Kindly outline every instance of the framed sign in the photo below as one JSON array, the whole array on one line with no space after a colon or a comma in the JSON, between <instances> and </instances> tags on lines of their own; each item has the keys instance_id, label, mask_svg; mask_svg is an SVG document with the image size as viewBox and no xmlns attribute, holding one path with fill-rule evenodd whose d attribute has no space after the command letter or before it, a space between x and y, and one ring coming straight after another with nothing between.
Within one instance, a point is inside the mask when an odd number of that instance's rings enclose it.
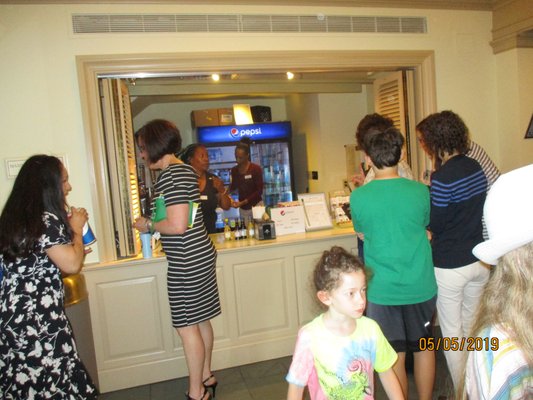
<instances>
[{"instance_id":1,"label":"framed sign","mask_svg":"<svg viewBox=\"0 0 533 400\"><path fill-rule=\"evenodd\" d=\"M302 205L304 213L305 225L306 231L318 230L323 229L327 229L332 227L332 222L328 208L325 193L307 193L303 194L297 194L298 200Z\"/></svg>"},{"instance_id":2,"label":"framed sign","mask_svg":"<svg viewBox=\"0 0 533 400\"><path fill-rule=\"evenodd\" d=\"M531 138L533 138L533 113L529 123L528 127L526 131L525 137L526 139Z\"/></svg>"},{"instance_id":3,"label":"framed sign","mask_svg":"<svg viewBox=\"0 0 533 400\"><path fill-rule=\"evenodd\" d=\"M276 235L281 236L286 234L301 233L305 232L305 220L303 208L300 204L299 206L294 206L274 208L270 208L271 219L276 223Z\"/></svg>"}]
</instances>

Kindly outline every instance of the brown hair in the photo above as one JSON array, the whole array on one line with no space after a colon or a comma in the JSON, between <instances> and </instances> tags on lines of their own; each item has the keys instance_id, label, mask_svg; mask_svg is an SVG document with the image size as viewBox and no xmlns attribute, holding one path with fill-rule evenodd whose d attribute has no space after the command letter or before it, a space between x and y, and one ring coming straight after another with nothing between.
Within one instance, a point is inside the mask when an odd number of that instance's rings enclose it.
<instances>
[{"instance_id":1,"label":"brown hair","mask_svg":"<svg viewBox=\"0 0 533 400\"><path fill-rule=\"evenodd\" d=\"M340 280L341 273L348 273L360 271L364 273L366 278L368 278L368 272L360 258L347 251L343 248L338 246L334 246L329 250L324 251L314 270L313 276L314 280L314 284L317 291L330 291L338 287Z\"/></svg>"},{"instance_id":2,"label":"brown hair","mask_svg":"<svg viewBox=\"0 0 533 400\"><path fill-rule=\"evenodd\" d=\"M424 149L433 157L437 159L441 159L445 153L451 154L456 151L462 154L466 154L469 150L470 146L469 133L468 129L464 122L460 116L451 111L443 111L429 116L417 124L416 128L419 133Z\"/></svg>"},{"instance_id":3,"label":"brown hair","mask_svg":"<svg viewBox=\"0 0 533 400\"><path fill-rule=\"evenodd\" d=\"M140 139L142 139L150 162L155 163L167 154L176 154L181 148L181 144L182 142L180 133L176 125L169 121L161 119L156 119L149 122L139 129L135 134L135 139L138 145Z\"/></svg>"},{"instance_id":4,"label":"brown hair","mask_svg":"<svg viewBox=\"0 0 533 400\"><path fill-rule=\"evenodd\" d=\"M377 113L368 114L361 119L356 129L355 138L356 136L356 143L360 150L366 151L365 142L365 138L370 130L374 129L383 131L389 128L394 126L394 121L387 117Z\"/></svg>"}]
</instances>

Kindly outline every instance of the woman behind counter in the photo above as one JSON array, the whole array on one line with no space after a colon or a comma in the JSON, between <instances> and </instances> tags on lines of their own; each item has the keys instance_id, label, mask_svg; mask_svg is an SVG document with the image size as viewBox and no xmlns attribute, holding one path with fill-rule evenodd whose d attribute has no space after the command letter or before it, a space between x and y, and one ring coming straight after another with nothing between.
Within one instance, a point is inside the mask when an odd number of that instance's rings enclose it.
<instances>
[{"instance_id":1,"label":"woman behind counter","mask_svg":"<svg viewBox=\"0 0 533 400\"><path fill-rule=\"evenodd\" d=\"M256 205L262 200L263 184L263 172L260 166L250 161L250 146L242 141L236 144L235 155L237 165L231 169L231 181L229 191L233 192L237 190L239 201L232 201L232 207L236 208L240 208L240 212L241 218L252 218L252 207Z\"/></svg>"},{"instance_id":2,"label":"woman behind counter","mask_svg":"<svg viewBox=\"0 0 533 400\"><path fill-rule=\"evenodd\" d=\"M156 223L142 216L135 221L134 227L141 232L160 232L162 244L168 261L167 282L169 300L173 324L182 341L189 374L189 388L185 399L194 400L205 400L211 398L208 388L213 389L213 398L217 382L211 371L211 360L213 344L213 332L210 320L221 313L215 270L216 258L216 251L203 225L203 210L199 207L192 227L188 227L189 211L190 202L200 203L200 195L197 175L192 166L185 164L174 155L181 149L181 136L175 125L169 121L157 119L147 123L134 134L142 159L151 170L162 170L155 185L155 197L163 195L167 212L167 218Z\"/></svg>"},{"instance_id":3,"label":"woman behind counter","mask_svg":"<svg viewBox=\"0 0 533 400\"><path fill-rule=\"evenodd\" d=\"M196 171L198 175L198 181L204 221L208 234L216 233L216 208L220 207L224 210L228 210L231 206L231 199L221 179L208 171L209 167L209 158L207 150L203 144L196 143L188 146L181 156L182 161L192 166Z\"/></svg>"},{"instance_id":4,"label":"woman behind counter","mask_svg":"<svg viewBox=\"0 0 533 400\"><path fill-rule=\"evenodd\" d=\"M36 155L29 158L22 166L0 217L0 268L4 274L0 285L0 398L5 399L42 399L46 398L93 399L97 397L97 392L78 355L71 326L64 311L64 290L61 274L76 274L81 270L84 257L84 247L82 241L82 229L88 218L87 210L80 208L71 208L69 217L66 210L66 197L72 188L68 180L68 173L58 158L45 155Z\"/></svg>"}]
</instances>

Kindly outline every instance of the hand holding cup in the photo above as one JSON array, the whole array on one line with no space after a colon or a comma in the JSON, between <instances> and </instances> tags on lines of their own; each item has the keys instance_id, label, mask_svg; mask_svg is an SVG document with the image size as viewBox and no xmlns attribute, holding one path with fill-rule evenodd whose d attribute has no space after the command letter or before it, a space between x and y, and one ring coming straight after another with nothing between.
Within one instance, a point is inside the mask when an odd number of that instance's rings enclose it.
<instances>
[{"instance_id":1,"label":"hand holding cup","mask_svg":"<svg viewBox=\"0 0 533 400\"><path fill-rule=\"evenodd\" d=\"M69 221L72 231L78 234L82 235L84 225L88 222L88 213L85 208L81 208L71 207L70 210Z\"/></svg>"}]
</instances>

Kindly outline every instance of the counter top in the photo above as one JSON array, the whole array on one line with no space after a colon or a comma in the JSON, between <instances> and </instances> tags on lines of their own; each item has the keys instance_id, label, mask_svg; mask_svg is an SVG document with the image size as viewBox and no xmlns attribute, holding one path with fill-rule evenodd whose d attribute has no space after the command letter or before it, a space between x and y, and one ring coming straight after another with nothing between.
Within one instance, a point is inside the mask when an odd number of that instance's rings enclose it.
<instances>
[{"instance_id":1,"label":"counter top","mask_svg":"<svg viewBox=\"0 0 533 400\"><path fill-rule=\"evenodd\" d=\"M314 231L278 236L274 239L265 240L249 239L225 241L223 232L209 235L214 244L216 249L219 254L247 251L252 251L258 248L264 249L270 247L274 247L292 245L302 242L308 243L314 241L318 241L337 237L342 238L348 236L355 235L352 224L346 226ZM141 253L137 256L114 261L86 264L83 270L88 271L95 269L106 268L129 265L134 265L158 263L164 260L165 254L162 252L155 251L152 258L143 258Z\"/></svg>"},{"instance_id":2,"label":"counter top","mask_svg":"<svg viewBox=\"0 0 533 400\"><path fill-rule=\"evenodd\" d=\"M345 227L336 227L328 229L278 236L274 239L266 240L249 239L239 240L235 240L225 241L223 233L212 234L210 236L218 252L222 253L243 250L243 249L252 250L259 247L262 248L270 246L277 246L292 245L298 242L304 242L317 241L334 237L341 237L355 235L352 224Z\"/></svg>"}]
</instances>

